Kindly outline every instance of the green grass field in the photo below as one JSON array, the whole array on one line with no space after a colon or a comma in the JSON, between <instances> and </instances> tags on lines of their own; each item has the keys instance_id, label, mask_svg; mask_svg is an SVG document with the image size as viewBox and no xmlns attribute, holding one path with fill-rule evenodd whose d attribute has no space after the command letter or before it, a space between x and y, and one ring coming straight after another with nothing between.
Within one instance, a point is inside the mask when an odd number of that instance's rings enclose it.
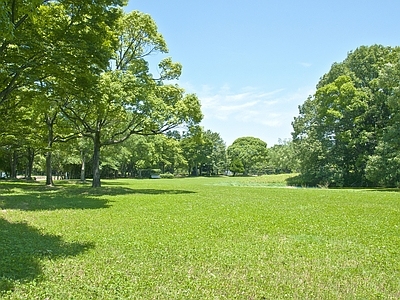
<instances>
[{"instance_id":1,"label":"green grass field","mask_svg":"<svg viewBox=\"0 0 400 300\"><path fill-rule=\"evenodd\" d=\"M87 185L59 182L55 188L44 187L42 183L0 182L0 299L400 299L400 194L398 190L356 189L305 189L284 187L284 175L249 178L198 178L143 180L104 180L101 190L93 190Z\"/></svg>"}]
</instances>

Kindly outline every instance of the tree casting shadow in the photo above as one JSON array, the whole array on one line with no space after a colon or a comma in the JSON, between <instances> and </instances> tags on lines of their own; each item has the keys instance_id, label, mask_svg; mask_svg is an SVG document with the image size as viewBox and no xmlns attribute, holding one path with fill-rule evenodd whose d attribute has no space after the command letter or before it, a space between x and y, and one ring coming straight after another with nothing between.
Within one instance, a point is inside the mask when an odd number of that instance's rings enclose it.
<instances>
[{"instance_id":1,"label":"tree casting shadow","mask_svg":"<svg viewBox=\"0 0 400 300\"><path fill-rule=\"evenodd\" d=\"M83 194L77 194L77 195L60 192L51 193L41 192L30 192L23 194L13 194L13 193L0 196L0 209L12 209L28 211L47 210L70 209L98 209L110 207L110 203L111 201Z\"/></svg>"},{"instance_id":2,"label":"tree casting shadow","mask_svg":"<svg viewBox=\"0 0 400 300\"><path fill-rule=\"evenodd\" d=\"M113 189L113 192L106 189L93 189L88 186L66 184L53 186L46 186L40 183L13 182L6 184L0 184L0 209L13 209L29 211L44 210L73 209L100 209L110 207L111 201L100 197L100 196L121 194L128 193L122 189Z\"/></svg>"},{"instance_id":3,"label":"tree casting shadow","mask_svg":"<svg viewBox=\"0 0 400 300\"><path fill-rule=\"evenodd\" d=\"M14 209L27 211L46 210L71 209L96 209L109 208L112 201L103 198L106 196L129 195L141 194L146 195L191 194L196 192L184 190L156 189L134 189L118 186L107 186L94 189L88 186L68 184L59 185L52 187L45 186L42 184L32 183L15 182L6 184L0 184L0 209Z\"/></svg>"},{"instance_id":4,"label":"tree casting shadow","mask_svg":"<svg viewBox=\"0 0 400 300\"><path fill-rule=\"evenodd\" d=\"M16 282L27 282L36 278L42 274L41 260L46 259L55 259L70 256L75 256L95 246L91 243L68 243L63 241L59 236L44 234L37 229L25 223L11 223L6 220L0 218L0 294L13 289Z\"/></svg>"}]
</instances>

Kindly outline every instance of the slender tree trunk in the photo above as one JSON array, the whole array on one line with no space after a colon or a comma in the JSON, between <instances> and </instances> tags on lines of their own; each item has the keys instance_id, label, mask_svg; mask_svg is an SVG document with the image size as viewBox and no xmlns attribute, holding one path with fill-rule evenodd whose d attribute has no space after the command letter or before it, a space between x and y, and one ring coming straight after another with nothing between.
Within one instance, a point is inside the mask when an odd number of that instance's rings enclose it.
<instances>
[{"instance_id":1,"label":"slender tree trunk","mask_svg":"<svg viewBox=\"0 0 400 300\"><path fill-rule=\"evenodd\" d=\"M35 152L31 147L28 147L27 152L28 161L27 165L26 174L26 179L31 180L32 178L32 172L34 160Z\"/></svg>"},{"instance_id":2,"label":"slender tree trunk","mask_svg":"<svg viewBox=\"0 0 400 300\"><path fill-rule=\"evenodd\" d=\"M53 140L53 125L51 122L47 122L48 132L48 142L47 146L48 150L46 153L46 185L52 186L54 183L53 184L52 173L52 166L51 162L52 158L52 149L51 151Z\"/></svg>"},{"instance_id":3,"label":"slender tree trunk","mask_svg":"<svg viewBox=\"0 0 400 300\"><path fill-rule=\"evenodd\" d=\"M92 187L95 188L101 187L100 174L100 146L101 148L100 139L100 132L97 131L95 134L94 139L93 164L93 176Z\"/></svg>"},{"instance_id":4,"label":"slender tree trunk","mask_svg":"<svg viewBox=\"0 0 400 300\"><path fill-rule=\"evenodd\" d=\"M11 155L10 164L11 169L10 176L12 179L16 179L17 177L17 161L18 159L17 150L13 150Z\"/></svg>"},{"instance_id":5,"label":"slender tree trunk","mask_svg":"<svg viewBox=\"0 0 400 300\"><path fill-rule=\"evenodd\" d=\"M51 161L52 153L51 151L47 151L46 154L46 185L52 186L54 183L53 184L52 172Z\"/></svg>"},{"instance_id":6,"label":"slender tree trunk","mask_svg":"<svg viewBox=\"0 0 400 300\"><path fill-rule=\"evenodd\" d=\"M81 169L80 178L81 182L86 182L85 177L85 153L82 149L81 154Z\"/></svg>"}]
</instances>

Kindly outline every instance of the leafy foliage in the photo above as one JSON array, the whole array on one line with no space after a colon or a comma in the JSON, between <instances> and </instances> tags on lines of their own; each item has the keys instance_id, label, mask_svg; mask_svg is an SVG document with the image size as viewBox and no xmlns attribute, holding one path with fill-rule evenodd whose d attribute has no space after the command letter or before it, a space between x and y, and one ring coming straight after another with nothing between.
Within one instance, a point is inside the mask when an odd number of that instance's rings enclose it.
<instances>
[{"instance_id":1,"label":"leafy foliage","mask_svg":"<svg viewBox=\"0 0 400 300\"><path fill-rule=\"evenodd\" d=\"M384 94L387 99L388 118L386 121L386 126L382 133L382 137L379 141L374 153L369 157L366 168L366 175L369 180L380 185L387 186L400 186L400 140L399 136L400 128L400 101L400 64L398 60L395 64L387 64L380 74L379 81L380 88L379 93Z\"/></svg>"},{"instance_id":2,"label":"leafy foliage","mask_svg":"<svg viewBox=\"0 0 400 300\"><path fill-rule=\"evenodd\" d=\"M268 149L268 159L269 157L268 165L268 172L278 174L284 173L288 173L297 172L298 168L299 161L295 154L294 143L289 140L283 140L285 141L280 140L279 143L269 148Z\"/></svg>"},{"instance_id":3,"label":"leafy foliage","mask_svg":"<svg viewBox=\"0 0 400 300\"><path fill-rule=\"evenodd\" d=\"M252 137L242 137L235 140L232 145L227 148L227 154L231 162L236 162L231 166L240 166L239 161L240 161L246 175L251 171L251 168L255 167L257 163L261 163L266 162L268 158L267 153L267 144L263 141L258 138ZM230 170L234 173L236 171Z\"/></svg>"},{"instance_id":4,"label":"leafy foliage","mask_svg":"<svg viewBox=\"0 0 400 300\"><path fill-rule=\"evenodd\" d=\"M245 170L243 164L241 160L237 158L236 158L232 160L229 166L229 170L232 172L234 177L237 173L244 173Z\"/></svg>"},{"instance_id":5,"label":"leafy foliage","mask_svg":"<svg viewBox=\"0 0 400 300\"><path fill-rule=\"evenodd\" d=\"M384 84L387 80L384 75L389 65L398 61L400 56L400 48L383 47L375 45L370 47L363 46L350 53L342 63L335 63L327 74L323 76L318 84L316 93L308 98L299 108L300 115L293 122L293 138L297 154L300 160L300 170L304 183L312 185L320 184L338 186L363 186L378 183L376 176L372 174L378 160L376 155L380 156L384 135L390 127L396 112L390 108L391 93ZM370 175L366 174L367 169Z\"/></svg>"},{"instance_id":6,"label":"leafy foliage","mask_svg":"<svg viewBox=\"0 0 400 300\"><path fill-rule=\"evenodd\" d=\"M188 163L188 174L193 176L202 175L203 166L211 166L211 157L213 150L213 143L211 139L210 132L205 132L203 128L199 126L196 126L189 129L189 131L184 133L180 141L180 146L183 151L183 155ZM208 167L206 172L209 171Z\"/></svg>"}]
</instances>

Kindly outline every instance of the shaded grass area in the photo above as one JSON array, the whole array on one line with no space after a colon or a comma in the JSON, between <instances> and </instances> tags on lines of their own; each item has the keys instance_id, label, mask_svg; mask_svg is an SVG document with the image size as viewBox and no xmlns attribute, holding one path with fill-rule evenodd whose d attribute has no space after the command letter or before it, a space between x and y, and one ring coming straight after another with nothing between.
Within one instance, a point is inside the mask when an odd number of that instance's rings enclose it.
<instances>
[{"instance_id":1,"label":"shaded grass area","mask_svg":"<svg viewBox=\"0 0 400 300\"><path fill-rule=\"evenodd\" d=\"M391 191L298 189L282 188L278 178L194 178L167 180L125 180L105 181L101 190L93 190L86 186L67 184L48 189L40 185L17 183L0 185L0 242L7 240L6 251L1 246L0 295L5 299L281 299L287 298L302 299L396 299L400 297L400 195ZM22 257L17 269L8 273L16 257Z\"/></svg>"},{"instance_id":2,"label":"shaded grass area","mask_svg":"<svg viewBox=\"0 0 400 300\"><path fill-rule=\"evenodd\" d=\"M0 276L0 291L5 291L12 290L15 282L19 282L24 283L35 279L42 275L42 270L41 259L52 260L76 255L83 252L88 249L93 247L93 243L67 243L63 241L61 237L54 235L44 234L39 230L29 225L25 222L9 222L3 219L0 219Z\"/></svg>"},{"instance_id":3,"label":"shaded grass area","mask_svg":"<svg viewBox=\"0 0 400 300\"><path fill-rule=\"evenodd\" d=\"M99 199L99 196L112 196L130 194L170 194L191 193L190 191L167 189L154 189L150 188L140 189L133 189L120 186L115 182L110 182L109 185L100 189L92 189L86 185L74 184L66 184L61 182L56 186L45 186L40 183L28 183L22 182L11 182L0 185L0 209L36 210L78 209L93 209L106 208L110 206L110 200Z\"/></svg>"}]
</instances>

